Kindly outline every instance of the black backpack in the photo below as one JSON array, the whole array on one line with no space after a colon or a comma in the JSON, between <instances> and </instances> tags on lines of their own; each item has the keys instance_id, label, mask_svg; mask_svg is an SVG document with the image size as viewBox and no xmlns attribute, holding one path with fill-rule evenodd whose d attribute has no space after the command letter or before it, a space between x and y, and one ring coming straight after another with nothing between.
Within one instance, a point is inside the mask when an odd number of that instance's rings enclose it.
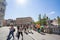
<instances>
[{"instance_id":1,"label":"black backpack","mask_svg":"<svg viewBox=\"0 0 60 40\"><path fill-rule=\"evenodd\" d=\"M15 32L15 29L12 31Z\"/></svg>"}]
</instances>

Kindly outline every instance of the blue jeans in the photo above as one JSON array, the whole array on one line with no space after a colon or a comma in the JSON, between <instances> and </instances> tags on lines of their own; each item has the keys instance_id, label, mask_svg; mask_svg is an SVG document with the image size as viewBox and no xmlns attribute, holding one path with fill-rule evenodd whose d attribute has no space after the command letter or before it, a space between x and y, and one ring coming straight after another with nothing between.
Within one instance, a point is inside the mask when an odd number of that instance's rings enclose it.
<instances>
[{"instance_id":1,"label":"blue jeans","mask_svg":"<svg viewBox=\"0 0 60 40\"><path fill-rule=\"evenodd\" d=\"M10 31L8 36L7 40L10 40L13 36L13 40L14 40L14 32L12 31ZM11 35L12 35L12 36L11 37Z\"/></svg>"}]
</instances>

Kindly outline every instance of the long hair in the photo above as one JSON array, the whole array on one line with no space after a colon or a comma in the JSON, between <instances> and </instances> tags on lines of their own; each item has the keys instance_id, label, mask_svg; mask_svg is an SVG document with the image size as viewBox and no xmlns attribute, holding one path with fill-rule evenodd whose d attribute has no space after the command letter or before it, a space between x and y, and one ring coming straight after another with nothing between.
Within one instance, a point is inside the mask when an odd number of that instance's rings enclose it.
<instances>
[{"instance_id":1,"label":"long hair","mask_svg":"<svg viewBox=\"0 0 60 40\"><path fill-rule=\"evenodd\" d=\"M17 26L17 30L19 30L19 26Z\"/></svg>"}]
</instances>

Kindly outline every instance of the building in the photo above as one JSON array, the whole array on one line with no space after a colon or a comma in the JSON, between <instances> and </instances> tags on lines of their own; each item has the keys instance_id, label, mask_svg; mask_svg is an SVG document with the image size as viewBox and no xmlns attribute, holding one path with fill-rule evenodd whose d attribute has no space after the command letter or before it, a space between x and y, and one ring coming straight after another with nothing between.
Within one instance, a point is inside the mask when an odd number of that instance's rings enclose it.
<instances>
[{"instance_id":1,"label":"building","mask_svg":"<svg viewBox=\"0 0 60 40\"><path fill-rule=\"evenodd\" d=\"M46 25L45 29L47 33L49 33L60 34L60 26L58 26L58 20L54 19L53 21L52 19L52 21L49 26L48 24L48 28ZM51 21L51 20L50 19L50 21Z\"/></svg>"},{"instance_id":2,"label":"building","mask_svg":"<svg viewBox=\"0 0 60 40\"><path fill-rule=\"evenodd\" d=\"M14 26L15 24L16 26L16 20L10 19L6 20L3 21L3 26L9 26L12 22Z\"/></svg>"},{"instance_id":3,"label":"building","mask_svg":"<svg viewBox=\"0 0 60 40\"><path fill-rule=\"evenodd\" d=\"M7 20L3 20L3 26L6 26L7 24Z\"/></svg>"},{"instance_id":4,"label":"building","mask_svg":"<svg viewBox=\"0 0 60 40\"><path fill-rule=\"evenodd\" d=\"M3 26L3 22L5 14L6 6L6 0L0 0L0 26Z\"/></svg>"},{"instance_id":5,"label":"building","mask_svg":"<svg viewBox=\"0 0 60 40\"><path fill-rule=\"evenodd\" d=\"M7 25L11 25L9 24L13 23L13 25L16 25L16 20L10 19L7 20Z\"/></svg>"},{"instance_id":6,"label":"building","mask_svg":"<svg viewBox=\"0 0 60 40\"><path fill-rule=\"evenodd\" d=\"M6 20L3 20L3 26L5 26L10 25L10 24L13 20L14 19L10 19Z\"/></svg>"},{"instance_id":7,"label":"building","mask_svg":"<svg viewBox=\"0 0 60 40\"><path fill-rule=\"evenodd\" d=\"M57 25L58 25L58 20L54 19L52 23L50 24Z\"/></svg>"},{"instance_id":8,"label":"building","mask_svg":"<svg viewBox=\"0 0 60 40\"><path fill-rule=\"evenodd\" d=\"M52 23L52 32L55 33L59 33L60 35L60 26L58 26L58 20L56 19L54 19Z\"/></svg>"},{"instance_id":9,"label":"building","mask_svg":"<svg viewBox=\"0 0 60 40\"><path fill-rule=\"evenodd\" d=\"M16 18L16 25L20 25L20 24L24 25L25 24L31 24L33 21L34 20L30 17L25 17L23 18Z\"/></svg>"},{"instance_id":10,"label":"building","mask_svg":"<svg viewBox=\"0 0 60 40\"><path fill-rule=\"evenodd\" d=\"M10 25L12 23L13 19L8 19L7 21L7 25Z\"/></svg>"}]
</instances>

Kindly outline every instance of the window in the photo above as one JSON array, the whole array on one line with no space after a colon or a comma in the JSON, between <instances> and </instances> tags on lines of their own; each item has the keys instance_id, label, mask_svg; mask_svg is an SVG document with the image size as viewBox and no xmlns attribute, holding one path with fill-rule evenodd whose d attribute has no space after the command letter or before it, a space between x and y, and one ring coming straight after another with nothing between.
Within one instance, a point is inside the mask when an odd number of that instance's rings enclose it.
<instances>
[{"instance_id":1,"label":"window","mask_svg":"<svg viewBox=\"0 0 60 40\"><path fill-rule=\"evenodd\" d=\"M7 0L3 0L5 1Z\"/></svg>"},{"instance_id":2,"label":"window","mask_svg":"<svg viewBox=\"0 0 60 40\"><path fill-rule=\"evenodd\" d=\"M6 6L6 2L0 2L0 5L5 6Z\"/></svg>"},{"instance_id":3,"label":"window","mask_svg":"<svg viewBox=\"0 0 60 40\"><path fill-rule=\"evenodd\" d=\"M0 11L0 12L4 13L5 11L5 10L1 8Z\"/></svg>"},{"instance_id":4,"label":"window","mask_svg":"<svg viewBox=\"0 0 60 40\"><path fill-rule=\"evenodd\" d=\"M6 10L2 9L2 13L6 12L4 11Z\"/></svg>"},{"instance_id":5,"label":"window","mask_svg":"<svg viewBox=\"0 0 60 40\"><path fill-rule=\"evenodd\" d=\"M4 2L1 3L3 4L1 5L6 6L6 3Z\"/></svg>"},{"instance_id":6,"label":"window","mask_svg":"<svg viewBox=\"0 0 60 40\"><path fill-rule=\"evenodd\" d=\"M1 7L0 12L2 12L2 8Z\"/></svg>"}]
</instances>

